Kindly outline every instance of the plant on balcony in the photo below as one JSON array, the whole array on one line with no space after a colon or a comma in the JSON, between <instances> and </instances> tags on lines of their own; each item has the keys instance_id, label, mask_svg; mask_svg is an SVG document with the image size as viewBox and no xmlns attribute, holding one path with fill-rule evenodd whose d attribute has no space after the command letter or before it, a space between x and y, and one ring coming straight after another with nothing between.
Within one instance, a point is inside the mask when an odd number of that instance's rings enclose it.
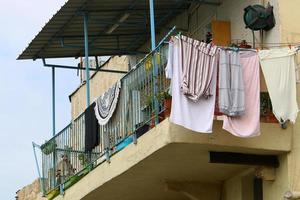
<instances>
[{"instance_id":1,"label":"plant on balcony","mask_svg":"<svg viewBox=\"0 0 300 200\"><path fill-rule=\"evenodd\" d=\"M273 123L277 123L278 121L274 115L272 111L272 106L270 98L268 92L261 92L260 97L260 105L261 121L264 122Z\"/></svg>"},{"instance_id":2,"label":"plant on balcony","mask_svg":"<svg viewBox=\"0 0 300 200\"><path fill-rule=\"evenodd\" d=\"M152 69L153 65L153 59L154 57L155 59L156 65L160 65L161 63L161 56L160 52L156 52L154 55L156 56L152 57L154 56L152 55L148 56L148 58L146 58L145 63L145 67L146 71L150 71Z\"/></svg>"},{"instance_id":3,"label":"plant on balcony","mask_svg":"<svg viewBox=\"0 0 300 200\"><path fill-rule=\"evenodd\" d=\"M41 146L41 150L45 155L49 155L49 154L53 153L57 146L56 142L55 140L51 140L47 142Z\"/></svg>"},{"instance_id":4,"label":"plant on balcony","mask_svg":"<svg viewBox=\"0 0 300 200\"><path fill-rule=\"evenodd\" d=\"M153 128L155 125L155 113L154 104L153 99L154 101L154 96L152 95L145 95L145 109L147 113L148 117L149 115L149 121L150 119L149 124L150 128Z\"/></svg>"},{"instance_id":5,"label":"plant on balcony","mask_svg":"<svg viewBox=\"0 0 300 200\"><path fill-rule=\"evenodd\" d=\"M81 165L84 167L86 167L89 163L89 161L88 156L84 153L80 153L78 156L78 160L79 160Z\"/></svg>"},{"instance_id":6,"label":"plant on balcony","mask_svg":"<svg viewBox=\"0 0 300 200\"><path fill-rule=\"evenodd\" d=\"M163 102L164 106L167 106L164 108L164 112L160 113L159 112L158 118L159 122L163 121L165 118L169 116L171 96L163 92L156 95L147 95L146 98L146 109L148 112L150 116L150 128L153 128L155 125L155 107L154 103L155 97L158 101L159 102Z\"/></svg>"},{"instance_id":7,"label":"plant on balcony","mask_svg":"<svg viewBox=\"0 0 300 200\"><path fill-rule=\"evenodd\" d=\"M157 98L163 105L164 109L163 113L160 114L164 115L162 117L166 118L170 116L171 108L172 97L169 93L169 92L163 91L164 92L160 92L157 96Z\"/></svg>"}]
</instances>

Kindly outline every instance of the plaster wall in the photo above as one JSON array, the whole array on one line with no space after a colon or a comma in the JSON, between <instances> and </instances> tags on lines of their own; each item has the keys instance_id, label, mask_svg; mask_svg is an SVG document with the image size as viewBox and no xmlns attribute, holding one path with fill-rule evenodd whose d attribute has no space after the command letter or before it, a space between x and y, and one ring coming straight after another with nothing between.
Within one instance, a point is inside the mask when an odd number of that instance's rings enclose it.
<instances>
[{"instance_id":1,"label":"plaster wall","mask_svg":"<svg viewBox=\"0 0 300 200\"><path fill-rule=\"evenodd\" d=\"M300 117L298 116L296 123L292 126L292 140L291 151L287 154L283 154L280 158L280 167L276 171L276 181L272 183L273 182L268 182L264 183L264 187L266 191L265 194L266 199L278 199L283 196L284 192L288 190L293 191L300 191L300 131ZM300 44L300 29L298 19L300 18L300 14L298 9L300 8L300 1L294 0L278 0L279 10L279 16L278 21L280 24L280 34L281 36L279 42L283 43ZM300 85L297 83L297 95L298 105L300 105Z\"/></svg>"},{"instance_id":2,"label":"plaster wall","mask_svg":"<svg viewBox=\"0 0 300 200\"><path fill-rule=\"evenodd\" d=\"M112 85L120 79L124 74L113 73L105 72L97 72L90 80L90 90L91 100L92 102L96 100L99 96L109 89ZM84 85L79 86L77 90L70 96L71 104L71 114L72 120L76 119L81 113L83 113L86 107L86 84L82 84ZM127 71L129 67L129 57L125 56L114 56L104 65L103 69L119 70L126 71Z\"/></svg>"},{"instance_id":3,"label":"plaster wall","mask_svg":"<svg viewBox=\"0 0 300 200\"><path fill-rule=\"evenodd\" d=\"M177 17L172 20L167 27L172 27L176 24L177 29L181 31L185 34L196 39L200 40L205 39L205 35L208 30L207 28L212 20L229 21L231 22L231 35L232 43L240 42L242 40L246 40L251 46L253 42L253 37L251 29L246 29L243 19L244 10L247 6L257 4L267 4L267 1L263 0L222 0L222 4L220 6L208 5L200 5L200 6L196 4L188 10L183 12ZM279 5L278 0L268 0L274 8L274 13L276 18L278 22L276 26L271 30L265 33L263 41L262 41L258 32L255 32L255 41L259 46L261 45L257 43L274 43L280 41L281 29L281 25L279 17ZM162 31L163 32L156 38L161 39L168 30L167 29ZM150 49L150 41L141 49Z\"/></svg>"}]
</instances>

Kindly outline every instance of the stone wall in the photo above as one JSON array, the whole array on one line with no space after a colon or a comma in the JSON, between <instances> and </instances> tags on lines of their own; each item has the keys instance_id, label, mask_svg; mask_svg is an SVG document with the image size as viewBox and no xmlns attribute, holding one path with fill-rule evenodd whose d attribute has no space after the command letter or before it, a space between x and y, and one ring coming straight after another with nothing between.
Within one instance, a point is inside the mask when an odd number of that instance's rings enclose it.
<instances>
[{"instance_id":1,"label":"stone wall","mask_svg":"<svg viewBox=\"0 0 300 200\"><path fill-rule=\"evenodd\" d=\"M42 197L42 193L40 191L40 183L38 179L31 183L33 184L28 185L16 192L16 199L19 200L47 200L47 199Z\"/></svg>"}]
</instances>

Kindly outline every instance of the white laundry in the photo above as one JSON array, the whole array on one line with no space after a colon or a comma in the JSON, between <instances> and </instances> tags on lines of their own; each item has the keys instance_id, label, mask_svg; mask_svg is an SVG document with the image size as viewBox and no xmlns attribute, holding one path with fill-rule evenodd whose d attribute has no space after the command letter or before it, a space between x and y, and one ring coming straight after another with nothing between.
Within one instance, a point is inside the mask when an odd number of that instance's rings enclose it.
<instances>
[{"instance_id":1,"label":"white laundry","mask_svg":"<svg viewBox=\"0 0 300 200\"><path fill-rule=\"evenodd\" d=\"M174 39L174 41L170 42L169 49L168 63L166 69L166 76L171 79L172 99L172 107L170 119L172 123L180 125L188 129L198 132L207 133L211 133L212 131L213 120L215 104L216 80L216 72L213 73L212 86L212 96L209 98L201 98L196 102L194 102L188 98L182 93L180 89L182 73L182 65L181 67L182 59L182 53L180 50L180 43L178 39Z\"/></svg>"},{"instance_id":2,"label":"white laundry","mask_svg":"<svg viewBox=\"0 0 300 200\"><path fill-rule=\"evenodd\" d=\"M299 109L298 108L296 90L296 65L295 61L296 49L283 48L285 49L262 50L259 52L260 61L262 69L266 82L272 104L273 108L273 112L276 117L278 121L283 122L289 120L293 123L295 123Z\"/></svg>"}]
</instances>

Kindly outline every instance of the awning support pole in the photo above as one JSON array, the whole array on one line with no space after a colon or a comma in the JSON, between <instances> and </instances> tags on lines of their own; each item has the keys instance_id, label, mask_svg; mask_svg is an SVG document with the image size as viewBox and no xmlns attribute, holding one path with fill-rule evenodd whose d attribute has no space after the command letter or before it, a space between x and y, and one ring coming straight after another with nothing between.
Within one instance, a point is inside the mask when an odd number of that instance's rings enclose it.
<instances>
[{"instance_id":1,"label":"awning support pole","mask_svg":"<svg viewBox=\"0 0 300 200\"><path fill-rule=\"evenodd\" d=\"M56 100L55 95L55 69L56 68L52 67L52 135L55 136L56 132L56 113L55 113L56 111L55 98Z\"/></svg>"},{"instance_id":2,"label":"awning support pole","mask_svg":"<svg viewBox=\"0 0 300 200\"><path fill-rule=\"evenodd\" d=\"M154 52L153 57L153 74L154 98L155 119L155 124L157 124L159 123L158 116L159 108L158 99L156 98L158 93L158 89L157 85L158 67L156 61L156 55ZM155 22L154 8L154 4L153 0L149 0L150 10L150 16L151 34L151 46L153 52L156 48Z\"/></svg>"},{"instance_id":3,"label":"awning support pole","mask_svg":"<svg viewBox=\"0 0 300 200\"><path fill-rule=\"evenodd\" d=\"M151 27L151 44L152 50L155 50L156 46L156 42L155 27L154 11L154 5L153 0L149 0L150 10L150 21L151 25L150 23Z\"/></svg>"},{"instance_id":4,"label":"awning support pole","mask_svg":"<svg viewBox=\"0 0 300 200\"><path fill-rule=\"evenodd\" d=\"M90 104L90 80L89 59L89 47L88 30L88 14L86 13L84 13L84 34L85 52L85 65L86 83L86 104L88 108Z\"/></svg>"}]
</instances>

